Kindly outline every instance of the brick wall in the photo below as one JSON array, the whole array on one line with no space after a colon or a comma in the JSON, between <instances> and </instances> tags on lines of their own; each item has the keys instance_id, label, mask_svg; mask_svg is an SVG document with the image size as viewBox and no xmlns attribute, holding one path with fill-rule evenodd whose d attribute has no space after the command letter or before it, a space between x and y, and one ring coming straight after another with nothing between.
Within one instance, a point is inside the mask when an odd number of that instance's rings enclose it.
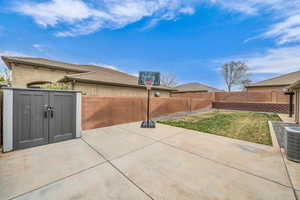
<instances>
[{"instance_id":1,"label":"brick wall","mask_svg":"<svg viewBox=\"0 0 300 200\"><path fill-rule=\"evenodd\" d=\"M131 122L144 120L146 117L146 98L138 98L116 97L104 97L82 96L82 126L83 130L103 127L118 124ZM183 112L189 112L202 109L212 108L212 101L208 100L185 98L151 98L151 117L157 117Z\"/></svg>"},{"instance_id":2,"label":"brick wall","mask_svg":"<svg viewBox=\"0 0 300 200\"><path fill-rule=\"evenodd\" d=\"M238 110L249 111L265 112L282 113L286 113L286 115L289 111L289 104L285 104L259 103L241 103L231 102L233 103L225 102L213 102L213 108L220 109Z\"/></svg>"},{"instance_id":3,"label":"brick wall","mask_svg":"<svg viewBox=\"0 0 300 200\"><path fill-rule=\"evenodd\" d=\"M289 103L289 99L287 95L286 94L285 96L283 92L271 91L267 91L263 92L216 92L215 95L215 102L231 102L250 103L270 103L287 104Z\"/></svg>"},{"instance_id":4,"label":"brick wall","mask_svg":"<svg viewBox=\"0 0 300 200\"><path fill-rule=\"evenodd\" d=\"M188 98L180 98L176 97L170 98L151 98L151 117L158 117L183 112L189 112L202 109L214 108L221 109L242 110L266 112L288 113L289 108L288 101L288 97L282 93L278 92L233 92L229 93L223 92L218 92L214 93L203 93L198 95L198 97ZM84 130L103 127L118 124L144 120L146 117L146 98L136 97L103 97L83 96L82 107L82 126Z\"/></svg>"},{"instance_id":5,"label":"brick wall","mask_svg":"<svg viewBox=\"0 0 300 200\"><path fill-rule=\"evenodd\" d=\"M196 98L207 99L214 100L215 96L214 98L215 93L213 92L192 92L178 93L174 92L176 93L170 93L171 97L186 98Z\"/></svg>"}]
</instances>

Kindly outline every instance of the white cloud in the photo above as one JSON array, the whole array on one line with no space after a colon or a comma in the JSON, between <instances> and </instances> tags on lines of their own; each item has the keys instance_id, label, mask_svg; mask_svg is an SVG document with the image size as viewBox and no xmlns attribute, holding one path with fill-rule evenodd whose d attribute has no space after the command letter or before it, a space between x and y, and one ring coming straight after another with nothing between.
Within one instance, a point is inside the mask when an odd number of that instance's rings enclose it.
<instances>
[{"instance_id":1,"label":"white cloud","mask_svg":"<svg viewBox=\"0 0 300 200\"><path fill-rule=\"evenodd\" d=\"M25 1L15 0L21 2L16 5L14 10L25 15L32 17L36 23L44 27L58 27L59 31L55 35L59 37L71 37L90 34L103 29L116 29L121 28L129 24L137 22L144 18L148 18L148 22L143 29L151 28L157 24L160 20L174 20L181 15L191 15L195 13L195 6L199 4L205 4L217 5L228 11L242 13L250 16L266 14L273 16L274 24L266 28L265 32L260 36L267 38L274 38L278 44L282 44L300 41L300 0L84 0L48 0L45 2L38 2L31 0ZM64 29L61 27L68 27L70 28Z\"/></svg>"},{"instance_id":2,"label":"white cloud","mask_svg":"<svg viewBox=\"0 0 300 200\"><path fill-rule=\"evenodd\" d=\"M298 70L300 70L300 46L295 46L293 47L289 47L273 49L268 50L268 51L261 55L257 55L244 58L249 66L250 66L252 74L253 73L273 73L282 74Z\"/></svg>"},{"instance_id":3,"label":"white cloud","mask_svg":"<svg viewBox=\"0 0 300 200\"><path fill-rule=\"evenodd\" d=\"M39 50L37 51L43 52L44 50L44 45L38 44L33 44L32 46L33 48Z\"/></svg>"},{"instance_id":4,"label":"white cloud","mask_svg":"<svg viewBox=\"0 0 300 200\"><path fill-rule=\"evenodd\" d=\"M116 66L102 63L89 63L92 65L99 66L111 69L115 70L120 71Z\"/></svg>"},{"instance_id":5,"label":"white cloud","mask_svg":"<svg viewBox=\"0 0 300 200\"><path fill-rule=\"evenodd\" d=\"M265 32L261 36L265 38L274 38L278 44L283 44L295 42L300 42L300 0L238 0L210 0L214 3L218 4L227 9L239 12L250 15L268 14L272 15L274 20L274 24L267 28Z\"/></svg>"},{"instance_id":6,"label":"white cloud","mask_svg":"<svg viewBox=\"0 0 300 200\"><path fill-rule=\"evenodd\" d=\"M103 17L107 16L103 12L90 8L87 4L80 0L51 0L51 1L40 3L30 2L32 3L24 2L20 3L16 9L18 11L22 13L30 16L34 18L35 22L45 27L57 25L60 22L65 22L70 24L74 24L76 22L92 17Z\"/></svg>"},{"instance_id":7,"label":"white cloud","mask_svg":"<svg viewBox=\"0 0 300 200\"><path fill-rule=\"evenodd\" d=\"M47 0L49 1L40 3L34 2L22 2L17 5L15 9L18 12L32 17L36 23L44 27L53 27L61 24L65 24L71 27L67 30L63 30L56 33L56 36L62 37L84 35L92 33L105 28L112 29L117 29L138 21L145 17L153 17L156 21L163 20L173 20L179 15L191 15L196 11L190 5L194 0L121 0L96 0L92 1L72 0Z\"/></svg>"},{"instance_id":8,"label":"white cloud","mask_svg":"<svg viewBox=\"0 0 300 200\"><path fill-rule=\"evenodd\" d=\"M264 34L265 37L274 37L278 38L277 43L279 44L283 44L296 41L300 41L300 12L299 14L292 16L289 17L281 22L278 23L274 25L270 28L270 30L265 33Z\"/></svg>"},{"instance_id":9,"label":"white cloud","mask_svg":"<svg viewBox=\"0 0 300 200\"><path fill-rule=\"evenodd\" d=\"M230 58L215 60L215 62L221 65L232 60L240 60L246 63L250 69L251 74L283 74L294 71L300 70L300 45L297 46L280 48L270 49L262 53L255 54L238 56Z\"/></svg>"}]
</instances>

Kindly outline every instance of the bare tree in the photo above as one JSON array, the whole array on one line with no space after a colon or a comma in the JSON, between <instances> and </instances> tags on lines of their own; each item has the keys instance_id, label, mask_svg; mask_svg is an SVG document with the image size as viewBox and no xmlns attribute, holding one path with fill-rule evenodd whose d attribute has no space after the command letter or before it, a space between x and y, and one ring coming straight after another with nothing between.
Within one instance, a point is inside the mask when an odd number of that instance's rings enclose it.
<instances>
[{"instance_id":1,"label":"bare tree","mask_svg":"<svg viewBox=\"0 0 300 200\"><path fill-rule=\"evenodd\" d=\"M228 91L231 92L233 86L236 85L242 85L250 81L248 78L248 66L244 63L240 61L232 61L228 63L223 65L221 71L222 74L226 84Z\"/></svg>"},{"instance_id":2,"label":"bare tree","mask_svg":"<svg viewBox=\"0 0 300 200\"><path fill-rule=\"evenodd\" d=\"M7 82L11 81L11 71L7 68L5 68L1 70L0 73L0 81L6 81Z\"/></svg>"},{"instance_id":3,"label":"bare tree","mask_svg":"<svg viewBox=\"0 0 300 200\"><path fill-rule=\"evenodd\" d=\"M173 87L177 86L179 82L177 76L174 74L168 73L164 73L166 74L162 74L161 77L161 85L164 86L169 87Z\"/></svg>"},{"instance_id":4,"label":"bare tree","mask_svg":"<svg viewBox=\"0 0 300 200\"><path fill-rule=\"evenodd\" d=\"M245 87L249 85L253 82L251 80L247 78L247 79L241 81L241 86L242 90L245 90L247 88Z\"/></svg>"}]
</instances>

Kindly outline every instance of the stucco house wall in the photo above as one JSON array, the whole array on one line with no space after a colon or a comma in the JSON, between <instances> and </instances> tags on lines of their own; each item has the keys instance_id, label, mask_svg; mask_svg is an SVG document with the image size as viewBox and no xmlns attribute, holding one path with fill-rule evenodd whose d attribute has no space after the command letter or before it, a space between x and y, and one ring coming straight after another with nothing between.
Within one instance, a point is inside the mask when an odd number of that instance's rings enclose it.
<instances>
[{"instance_id":1,"label":"stucco house wall","mask_svg":"<svg viewBox=\"0 0 300 200\"><path fill-rule=\"evenodd\" d=\"M69 71L65 70L49 69L44 67L40 67L32 66L25 64L17 64L11 63L12 79L11 83L12 87L22 88L26 88L29 83L39 82L46 81L52 82L56 82L62 79L67 75L78 73L78 72ZM116 86L96 84L83 83L79 82L75 82L72 89L82 91L83 94L90 96L112 97L116 96L127 97L143 97L147 95L146 89L142 88L138 88L125 86L124 87L120 86ZM152 97L156 91L160 92L161 97L170 97L170 92L162 90L152 90Z\"/></svg>"},{"instance_id":2,"label":"stucco house wall","mask_svg":"<svg viewBox=\"0 0 300 200\"><path fill-rule=\"evenodd\" d=\"M12 69L11 70L12 75L12 79L11 83L12 87L25 88L27 88L27 84L34 82L43 81L57 82L57 81L61 79L66 75L70 74L74 74L74 72L59 70L49 69L41 67L38 67L22 64L11 64Z\"/></svg>"},{"instance_id":3,"label":"stucco house wall","mask_svg":"<svg viewBox=\"0 0 300 200\"><path fill-rule=\"evenodd\" d=\"M76 82L74 86L74 90L78 90L83 92L84 95L92 96L109 97L119 96L124 97L142 97L147 95L147 93L146 89L142 88L125 87L117 86L109 86L107 85L93 84ZM157 90L153 89L151 95L154 96L155 91L159 91L161 97L170 97L170 93L169 91Z\"/></svg>"}]
</instances>

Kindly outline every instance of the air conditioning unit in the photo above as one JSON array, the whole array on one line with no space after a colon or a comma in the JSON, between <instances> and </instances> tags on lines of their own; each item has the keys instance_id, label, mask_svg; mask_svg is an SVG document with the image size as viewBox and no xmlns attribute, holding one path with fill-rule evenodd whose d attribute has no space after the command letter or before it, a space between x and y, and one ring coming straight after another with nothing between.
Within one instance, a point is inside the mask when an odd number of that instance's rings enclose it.
<instances>
[{"instance_id":1,"label":"air conditioning unit","mask_svg":"<svg viewBox=\"0 0 300 200\"><path fill-rule=\"evenodd\" d=\"M287 156L288 159L293 161L300 162L300 127L285 127L285 145L285 149Z\"/></svg>"}]
</instances>

